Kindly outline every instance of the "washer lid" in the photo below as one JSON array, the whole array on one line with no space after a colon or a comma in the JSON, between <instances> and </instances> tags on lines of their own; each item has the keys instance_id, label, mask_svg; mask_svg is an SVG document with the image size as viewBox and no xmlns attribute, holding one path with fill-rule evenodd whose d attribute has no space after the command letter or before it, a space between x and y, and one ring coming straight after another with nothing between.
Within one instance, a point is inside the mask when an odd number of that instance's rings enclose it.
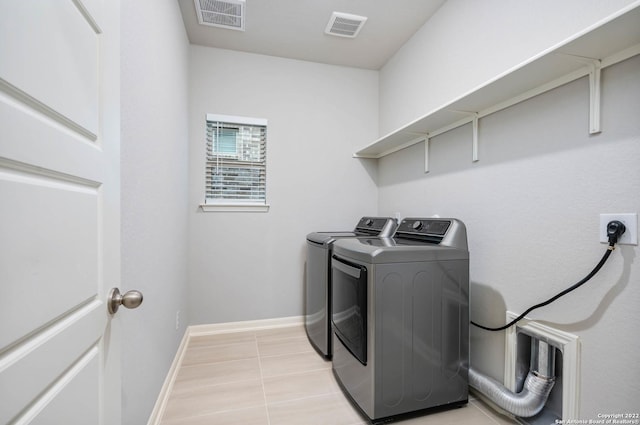
<instances>
[{"instance_id":1,"label":"washer lid","mask_svg":"<svg viewBox=\"0 0 640 425\"><path fill-rule=\"evenodd\" d=\"M436 245L432 243L416 241L409 241L391 238L352 238L337 240L333 245L333 254L341 257L365 264L414 262L458 260L468 260L469 254L467 249L440 245Z\"/></svg>"},{"instance_id":2,"label":"washer lid","mask_svg":"<svg viewBox=\"0 0 640 425\"><path fill-rule=\"evenodd\" d=\"M310 233L306 236L307 241L317 244L327 245L333 242L339 238L346 238L350 237L353 238L359 235L354 232L342 232L336 231L334 232L314 232Z\"/></svg>"},{"instance_id":3,"label":"washer lid","mask_svg":"<svg viewBox=\"0 0 640 425\"><path fill-rule=\"evenodd\" d=\"M314 232L307 235L307 241L317 244L327 245L332 243L337 239L341 238L374 236L383 237L390 237L396 229L397 225L397 219L388 217L369 217L365 216L360 219L353 231L336 231Z\"/></svg>"}]
</instances>

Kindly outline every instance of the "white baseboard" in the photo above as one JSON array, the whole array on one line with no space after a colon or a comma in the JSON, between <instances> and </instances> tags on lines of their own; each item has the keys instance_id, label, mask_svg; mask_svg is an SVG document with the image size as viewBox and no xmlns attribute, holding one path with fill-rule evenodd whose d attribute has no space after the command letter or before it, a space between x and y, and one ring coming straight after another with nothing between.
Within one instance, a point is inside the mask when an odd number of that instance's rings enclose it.
<instances>
[{"instance_id":1,"label":"white baseboard","mask_svg":"<svg viewBox=\"0 0 640 425\"><path fill-rule=\"evenodd\" d=\"M198 336L219 334L248 331L280 328L294 326L302 326L304 323L304 316L295 316L290 317L225 323L189 326L186 330L167 375L148 421L146 425L159 425L169 399L170 394L191 337Z\"/></svg>"},{"instance_id":2,"label":"white baseboard","mask_svg":"<svg viewBox=\"0 0 640 425\"><path fill-rule=\"evenodd\" d=\"M216 324L198 325L190 326L189 328L190 336L196 336L216 334L235 332L249 331L294 326L302 326L304 322L304 316L293 316L291 317L258 320L222 323Z\"/></svg>"},{"instance_id":3,"label":"white baseboard","mask_svg":"<svg viewBox=\"0 0 640 425\"><path fill-rule=\"evenodd\" d=\"M187 347L190 336L189 331L187 327L182 339L164 382L148 421L146 425L159 425L165 409L174 382Z\"/></svg>"}]
</instances>

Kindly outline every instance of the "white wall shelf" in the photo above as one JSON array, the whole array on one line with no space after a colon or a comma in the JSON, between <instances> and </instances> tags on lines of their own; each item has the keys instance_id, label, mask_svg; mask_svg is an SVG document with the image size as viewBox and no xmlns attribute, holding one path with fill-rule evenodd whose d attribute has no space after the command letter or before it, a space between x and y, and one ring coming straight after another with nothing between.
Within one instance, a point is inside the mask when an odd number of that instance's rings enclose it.
<instances>
[{"instance_id":1,"label":"white wall shelf","mask_svg":"<svg viewBox=\"0 0 640 425\"><path fill-rule=\"evenodd\" d=\"M590 105L590 133L599 133L600 85L600 70L606 67L640 54L640 7L637 2L619 14L602 21L579 34L551 48L526 62L515 67L483 85L404 126L382 137L354 154L355 158L380 158L468 123L475 122L481 118L577 79L588 75L590 79L591 100ZM477 158L477 134L474 133L474 162ZM427 163L424 170L428 170Z\"/></svg>"}]
</instances>

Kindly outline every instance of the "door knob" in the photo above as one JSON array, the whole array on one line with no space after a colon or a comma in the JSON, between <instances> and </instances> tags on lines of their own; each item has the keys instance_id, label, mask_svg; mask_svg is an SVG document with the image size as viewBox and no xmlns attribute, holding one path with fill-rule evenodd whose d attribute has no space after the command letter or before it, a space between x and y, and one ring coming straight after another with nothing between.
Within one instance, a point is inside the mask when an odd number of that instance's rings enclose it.
<instances>
[{"instance_id":1,"label":"door knob","mask_svg":"<svg viewBox=\"0 0 640 425\"><path fill-rule=\"evenodd\" d=\"M121 294L118 288L112 288L109 294L107 301L107 307L110 314L115 314L118 310L121 305L129 309L135 309L141 304L143 300L143 296L141 292L136 290L132 290L128 291L124 294Z\"/></svg>"}]
</instances>

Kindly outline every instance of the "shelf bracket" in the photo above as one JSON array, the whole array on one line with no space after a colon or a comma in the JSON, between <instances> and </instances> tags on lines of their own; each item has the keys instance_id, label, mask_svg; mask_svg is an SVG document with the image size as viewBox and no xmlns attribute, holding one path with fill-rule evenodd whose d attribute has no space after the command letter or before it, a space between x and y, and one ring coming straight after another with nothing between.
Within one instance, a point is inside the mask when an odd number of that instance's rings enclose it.
<instances>
[{"instance_id":1,"label":"shelf bracket","mask_svg":"<svg viewBox=\"0 0 640 425\"><path fill-rule=\"evenodd\" d=\"M601 99L601 72L602 64L600 60L593 60L589 66L590 68L589 74L590 94L590 115L589 134L597 134L601 132L601 117L600 113Z\"/></svg>"},{"instance_id":2,"label":"shelf bracket","mask_svg":"<svg viewBox=\"0 0 640 425\"><path fill-rule=\"evenodd\" d=\"M424 141L424 174L429 173L429 158L430 140L430 136L427 134Z\"/></svg>"},{"instance_id":3,"label":"shelf bracket","mask_svg":"<svg viewBox=\"0 0 640 425\"><path fill-rule=\"evenodd\" d=\"M474 113L472 124L472 162L476 162L479 160L478 157L478 127L479 115L478 113Z\"/></svg>"},{"instance_id":4,"label":"shelf bracket","mask_svg":"<svg viewBox=\"0 0 640 425\"><path fill-rule=\"evenodd\" d=\"M564 53L558 53L558 55L567 57L582 63L586 63L588 68L590 97L589 112L589 134L597 134L601 132L601 118L600 114L601 96L601 78L602 60L594 58L575 55Z\"/></svg>"},{"instance_id":5,"label":"shelf bracket","mask_svg":"<svg viewBox=\"0 0 640 425\"><path fill-rule=\"evenodd\" d=\"M472 162L478 162L478 122L480 117L478 112L463 111L459 110L455 110L451 109L452 112L467 114L469 114L470 121L466 121L472 123Z\"/></svg>"}]
</instances>

